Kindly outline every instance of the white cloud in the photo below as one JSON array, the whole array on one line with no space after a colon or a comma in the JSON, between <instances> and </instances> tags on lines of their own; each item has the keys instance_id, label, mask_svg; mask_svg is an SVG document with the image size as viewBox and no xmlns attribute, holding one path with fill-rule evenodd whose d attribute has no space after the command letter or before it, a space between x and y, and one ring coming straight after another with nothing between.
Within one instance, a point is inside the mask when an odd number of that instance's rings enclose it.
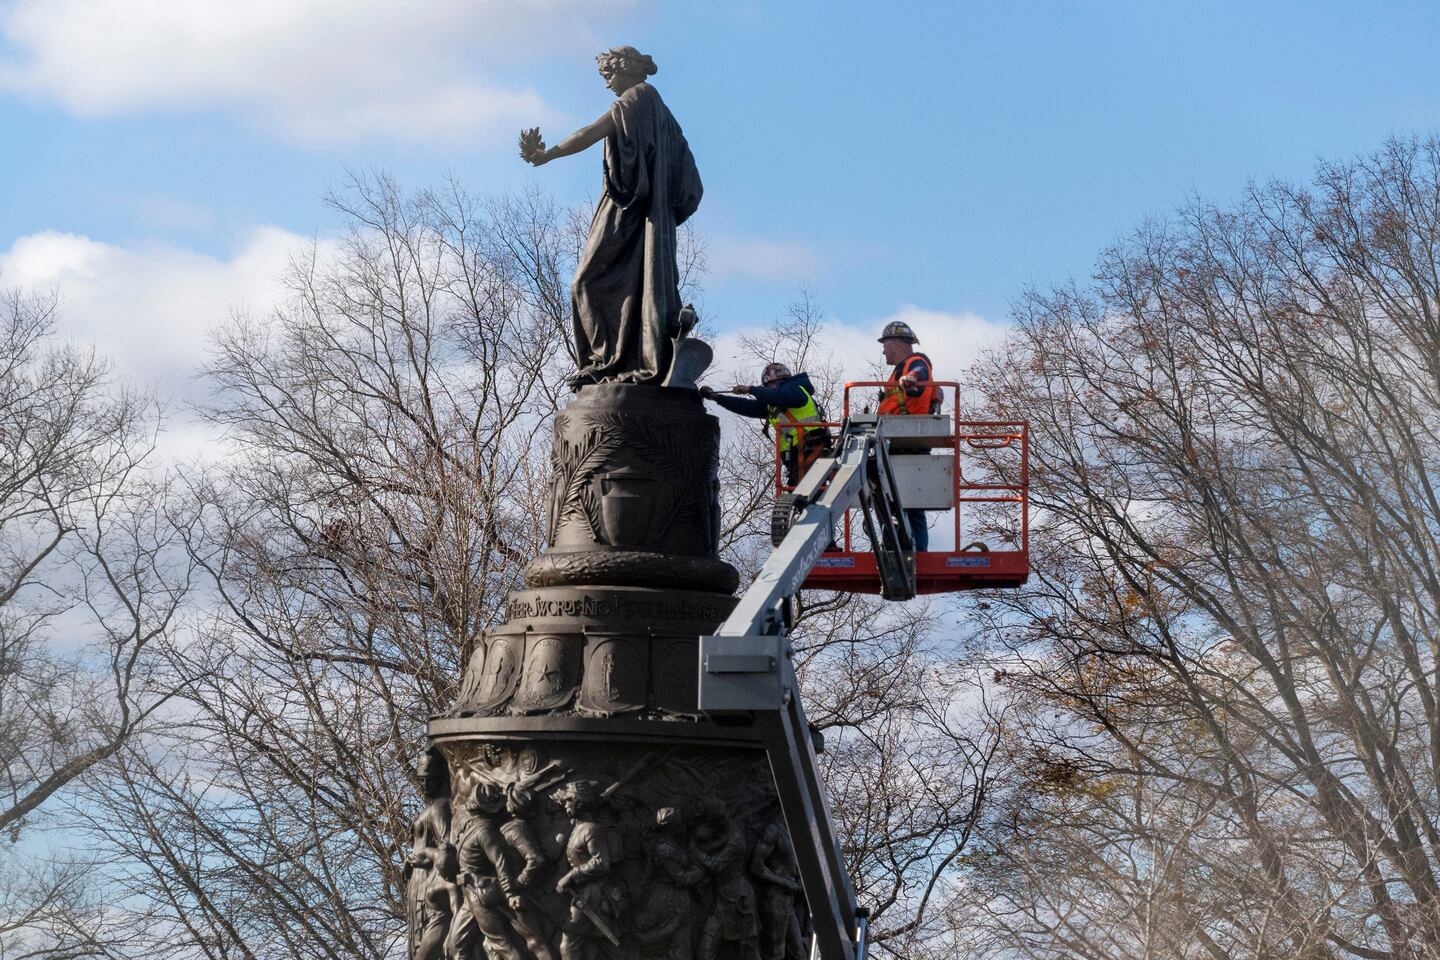
<instances>
[{"instance_id":1,"label":"white cloud","mask_svg":"<svg viewBox=\"0 0 1440 960\"><path fill-rule=\"evenodd\" d=\"M987 319L973 312L948 313L906 304L886 316L872 320L854 321L827 318L817 344L822 353L834 358L845 380L883 379L888 374L877 338L886 324L898 320L911 325L921 342L918 348L932 359L936 379L956 379L985 349L997 344L1008 330L1007 324ZM749 357L740 342L743 337L760 337L764 328L749 327L725 332L715 343L715 372L709 378L712 383L729 383L734 376L748 383L756 379L755 360Z\"/></svg>"},{"instance_id":2,"label":"white cloud","mask_svg":"<svg viewBox=\"0 0 1440 960\"><path fill-rule=\"evenodd\" d=\"M123 246L105 243L81 235L49 231L21 237L0 254L0 279L6 286L59 293L58 334L75 342L94 345L99 354L113 362L116 375L145 389L153 389L166 405L166 429L160 440L160 458L174 462L213 457L219 452L217 429L193 415L186 402L201 397L208 388L196 378L205 361L212 331L238 309L263 316L286 296L282 280L294 256L310 246L312 239L275 227L261 227L247 235L229 258L212 257L184 247L150 244Z\"/></svg>"},{"instance_id":3,"label":"white cloud","mask_svg":"<svg viewBox=\"0 0 1440 960\"><path fill-rule=\"evenodd\" d=\"M254 230L229 259L214 258L186 248L164 245L117 246L70 233L44 232L22 237L0 256L0 275L7 286L60 293L60 333L79 342L94 343L101 354L112 359L120 375L174 397L187 394L204 359L210 331L226 319L232 309L250 307L261 314L283 297L280 279L293 256L309 240L279 228L267 227Z\"/></svg>"},{"instance_id":4,"label":"white cloud","mask_svg":"<svg viewBox=\"0 0 1440 960\"><path fill-rule=\"evenodd\" d=\"M887 316L860 324L841 323L827 329L825 336L851 376L870 376L875 373L888 374L877 338L885 325L893 321L903 321L913 329L920 341L918 349L931 358L936 379L957 379L963 371L975 361L983 350L998 343L1008 329L1006 323L989 320L973 312L952 313L930 310L907 304Z\"/></svg>"},{"instance_id":5,"label":"white cloud","mask_svg":"<svg viewBox=\"0 0 1440 960\"><path fill-rule=\"evenodd\" d=\"M823 263L817 252L802 243L766 240L759 238L718 237L707 242L706 253L709 269L712 276L718 279L751 279L769 282L795 284L811 280L822 270Z\"/></svg>"},{"instance_id":6,"label":"white cloud","mask_svg":"<svg viewBox=\"0 0 1440 960\"><path fill-rule=\"evenodd\" d=\"M312 145L382 138L454 144L556 119L531 86L518 80L538 58L558 50L595 52L597 30L641 0L427 0L413 5L386 0L190 0L13 0L0 8L0 31L14 53L0 62L0 89L48 100L82 116L112 116L147 110L230 110L285 138Z\"/></svg>"}]
</instances>

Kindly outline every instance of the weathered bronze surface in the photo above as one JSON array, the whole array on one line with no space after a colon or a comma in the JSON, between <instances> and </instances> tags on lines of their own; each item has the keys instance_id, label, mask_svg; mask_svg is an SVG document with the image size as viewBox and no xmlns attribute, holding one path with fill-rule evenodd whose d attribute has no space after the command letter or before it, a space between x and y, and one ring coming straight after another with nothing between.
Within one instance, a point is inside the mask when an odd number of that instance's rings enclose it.
<instances>
[{"instance_id":1,"label":"weathered bronze surface","mask_svg":"<svg viewBox=\"0 0 1440 960\"><path fill-rule=\"evenodd\" d=\"M426 806L412 823L412 843L404 863L405 900L409 937L407 941L411 958L428 958L440 956L452 925L457 906L455 881L458 869L451 850L447 850L452 819L450 807L451 785L447 765L443 756L432 750L421 759L419 769ZM451 862L445 862L447 851Z\"/></svg>"},{"instance_id":2,"label":"weathered bronze surface","mask_svg":"<svg viewBox=\"0 0 1440 960\"><path fill-rule=\"evenodd\" d=\"M667 958L782 958L800 953L801 915L796 911L799 883L762 754L742 737L629 737L598 727L583 737L581 720L544 735L522 731L447 733L454 720L433 732L454 773L455 825L445 845L456 851L432 856L458 862L457 896L424 918L429 925L411 943L425 943L423 932L450 921L448 937L464 957L575 958L623 956Z\"/></svg>"},{"instance_id":3,"label":"weathered bronze surface","mask_svg":"<svg viewBox=\"0 0 1440 960\"><path fill-rule=\"evenodd\" d=\"M520 134L521 158L537 166L605 141L603 188L572 287L574 335L580 367L573 384L616 382L660 384L670 371L676 342L688 333L680 296L676 229L698 209L703 189L695 162L682 130L656 90L645 79L658 71L650 57L629 46L612 48L596 57L602 77L617 97L606 114L547 149L537 128Z\"/></svg>"},{"instance_id":4,"label":"weathered bronze surface","mask_svg":"<svg viewBox=\"0 0 1440 960\"><path fill-rule=\"evenodd\" d=\"M631 384L587 385L555 422L549 549L526 569L527 587L509 596L506 623L490 631L470 655L454 707L430 722L430 743L444 759L454 803L434 796L416 822L410 884L412 957L440 957L447 942L464 960L586 960L608 958L691 960L800 960L804 915L789 838L781 821L765 753L747 728L718 725L700 716L696 704L698 635L712 631L733 608L736 573L718 557L718 425L695 391Z\"/></svg>"},{"instance_id":5,"label":"weathered bronze surface","mask_svg":"<svg viewBox=\"0 0 1440 960\"><path fill-rule=\"evenodd\" d=\"M571 585L655 586L732 593L739 581L733 568L719 559L718 421L705 411L698 392L685 389L607 384L583 388L575 401L555 418L549 550L526 568L526 584L534 587Z\"/></svg>"},{"instance_id":6,"label":"weathered bronze surface","mask_svg":"<svg viewBox=\"0 0 1440 960\"><path fill-rule=\"evenodd\" d=\"M702 186L682 131L646 77L655 73L654 61L630 47L617 47L596 58L616 101L603 117L547 149L537 129L521 134L521 156L536 166L605 141L604 188L573 286L578 396L554 421L547 550L525 568L525 588L508 597L507 618L470 651L455 705L431 722L424 809L415 821L406 875L411 958L478 960L644 960L800 960L802 915L792 849L782 823L764 750L749 729L711 723L697 708L698 636L714 631L735 605L736 570L719 558L718 420L706 413L694 381L710 360L709 348L686 337L697 318L679 299L675 230L698 206Z\"/></svg>"},{"instance_id":7,"label":"weathered bronze surface","mask_svg":"<svg viewBox=\"0 0 1440 960\"><path fill-rule=\"evenodd\" d=\"M487 633L470 657L454 710L455 714L484 716L571 713L582 716L694 717L697 636L722 620L733 602L727 596L694 591L618 588L560 587L529 590L510 595L508 622Z\"/></svg>"}]
</instances>

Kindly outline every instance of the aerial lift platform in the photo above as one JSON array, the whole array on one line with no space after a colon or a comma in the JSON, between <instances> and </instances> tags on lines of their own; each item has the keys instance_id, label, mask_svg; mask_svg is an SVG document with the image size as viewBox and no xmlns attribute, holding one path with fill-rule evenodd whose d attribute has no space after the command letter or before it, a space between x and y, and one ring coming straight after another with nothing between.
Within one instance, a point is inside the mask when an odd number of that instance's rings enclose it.
<instances>
[{"instance_id":1,"label":"aerial lift platform","mask_svg":"<svg viewBox=\"0 0 1440 960\"><path fill-rule=\"evenodd\" d=\"M1026 424L961 421L958 414L880 416L850 412L850 391L884 384L862 382L845 384L845 417L830 455L816 461L792 489L781 484L777 453L777 501L772 533L776 547L727 620L710 636L700 637L699 704L703 711L725 722L749 723L763 740L794 849L814 932L811 957L821 960L865 960L868 950L868 912L857 903L819 770L815 738L804 713L787 633L790 601L802 587L871 593L900 602L920 594L1020 586L1028 576L1028 436ZM952 509L955 515L955 548L961 542L961 507L967 503L1012 504L1018 514L1017 550L993 551L983 544L917 555L903 511L907 508ZM990 457L1010 455L1013 477L966 482L964 452L979 451ZM866 543L860 543L851 527L857 513ZM957 389L954 382L938 382L939 387Z\"/></svg>"}]
</instances>

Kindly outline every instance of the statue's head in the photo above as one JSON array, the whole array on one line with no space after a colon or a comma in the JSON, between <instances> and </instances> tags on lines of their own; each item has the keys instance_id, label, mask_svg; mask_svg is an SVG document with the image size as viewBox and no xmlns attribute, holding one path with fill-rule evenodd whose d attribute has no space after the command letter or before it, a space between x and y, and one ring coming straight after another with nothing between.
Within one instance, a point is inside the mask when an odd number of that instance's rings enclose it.
<instances>
[{"instance_id":1,"label":"statue's head","mask_svg":"<svg viewBox=\"0 0 1440 960\"><path fill-rule=\"evenodd\" d=\"M486 781L480 781L475 788L472 801L468 804L468 808L473 814L492 815L501 812L505 805L505 794L503 788L496 784Z\"/></svg>"},{"instance_id":2,"label":"statue's head","mask_svg":"<svg viewBox=\"0 0 1440 960\"><path fill-rule=\"evenodd\" d=\"M618 95L656 73L658 68L650 56L641 53L633 46L624 45L612 48L597 55L596 59L599 70L608 87Z\"/></svg>"},{"instance_id":3,"label":"statue's head","mask_svg":"<svg viewBox=\"0 0 1440 960\"><path fill-rule=\"evenodd\" d=\"M708 796L701 799L697 805L692 822L693 826L692 831L695 838L703 844L724 836L730 828L730 820L724 803L717 798Z\"/></svg>"},{"instance_id":4,"label":"statue's head","mask_svg":"<svg viewBox=\"0 0 1440 960\"><path fill-rule=\"evenodd\" d=\"M746 816L771 816L781 812L778 795L773 787L767 784L752 784L742 790L734 806Z\"/></svg>"},{"instance_id":5,"label":"statue's head","mask_svg":"<svg viewBox=\"0 0 1440 960\"><path fill-rule=\"evenodd\" d=\"M536 811L536 799L533 791L517 783L512 783L506 787L506 810L514 816L522 818L529 818L534 816Z\"/></svg>"},{"instance_id":6,"label":"statue's head","mask_svg":"<svg viewBox=\"0 0 1440 960\"><path fill-rule=\"evenodd\" d=\"M439 751L432 748L422 755L417 766L417 771L421 784L422 795L429 801L450 795L451 788L448 768L444 757Z\"/></svg>"},{"instance_id":7,"label":"statue's head","mask_svg":"<svg viewBox=\"0 0 1440 960\"><path fill-rule=\"evenodd\" d=\"M571 782L555 794L555 798L572 818L590 812L596 807L598 800L597 786L593 781L578 780Z\"/></svg>"}]
</instances>

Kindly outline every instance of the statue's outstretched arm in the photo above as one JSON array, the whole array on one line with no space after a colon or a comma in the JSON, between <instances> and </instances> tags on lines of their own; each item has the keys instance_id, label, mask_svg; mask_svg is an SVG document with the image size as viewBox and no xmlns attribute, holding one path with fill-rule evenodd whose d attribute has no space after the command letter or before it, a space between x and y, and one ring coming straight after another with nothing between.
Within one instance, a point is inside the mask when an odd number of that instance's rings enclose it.
<instances>
[{"instance_id":1,"label":"statue's outstretched arm","mask_svg":"<svg viewBox=\"0 0 1440 960\"><path fill-rule=\"evenodd\" d=\"M614 122L608 111L593 123L579 129L547 150L537 128L521 132L520 140L521 158L537 167L556 158L579 153L607 137L614 129Z\"/></svg>"}]
</instances>

